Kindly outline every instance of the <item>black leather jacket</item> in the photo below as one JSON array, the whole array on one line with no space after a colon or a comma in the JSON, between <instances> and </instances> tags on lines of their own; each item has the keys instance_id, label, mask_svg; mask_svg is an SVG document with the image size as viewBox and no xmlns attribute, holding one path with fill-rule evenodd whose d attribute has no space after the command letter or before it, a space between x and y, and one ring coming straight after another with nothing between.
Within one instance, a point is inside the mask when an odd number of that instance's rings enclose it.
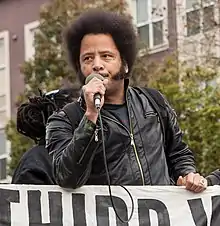
<instances>
[{"instance_id":1,"label":"black leather jacket","mask_svg":"<svg viewBox=\"0 0 220 226\"><path fill-rule=\"evenodd\" d=\"M220 185L220 169L218 169L214 171L209 174L206 178L208 182L208 186L219 185Z\"/></svg>"},{"instance_id":2,"label":"black leather jacket","mask_svg":"<svg viewBox=\"0 0 220 226\"><path fill-rule=\"evenodd\" d=\"M132 129L130 131L107 111L103 109L101 111L104 127L106 153L109 171L112 185L171 185L170 173L175 181L181 175L183 176L191 172L195 172L194 158L192 153L187 146L182 140L182 133L177 123L176 115L167 103L167 109L169 118L168 126L169 140L167 141L168 147L164 151L163 136L161 130L161 126L157 115L144 95L136 93L130 86L127 90L127 105ZM53 169L57 183L62 187L76 188L86 184L89 185L107 185L106 174L104 164L100 129L84 116L78 126L72 125L63 110L58 113L55 113L49 118L46 133L46 146L53 158ZM80 108L80 111L84 111L79 104L72 103L72 108ZM98 134L98 142L97 140L96 134Z\"/></svg>"}]
</instances>

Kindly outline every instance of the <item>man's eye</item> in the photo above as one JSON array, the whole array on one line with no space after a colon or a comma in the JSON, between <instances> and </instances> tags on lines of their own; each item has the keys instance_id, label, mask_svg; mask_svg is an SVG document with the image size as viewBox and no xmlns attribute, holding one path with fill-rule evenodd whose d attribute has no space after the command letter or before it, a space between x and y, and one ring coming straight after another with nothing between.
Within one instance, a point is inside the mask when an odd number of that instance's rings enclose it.
<instances>
[{"instance_id":1,"label":"man's eye","mask_svg":"<svg viewBox=\"0 0 220 226\"><path fill-rule=\"evenodd\" d=\"M108 59L112 59L113 57L112 56L108 54L105 54L104 53L103 58Z\"/></svg>"},{"instance_id":2,"label":"man's eye","mask_svg":"<svg viewBox=\"0 0 220 226\"><path fill-rule=\"evenodd\" d=\"M90 56L87 57L86 58L85 56L84 61L88 61L92 60L92 57Z\"/></svg>"}]
</instances>

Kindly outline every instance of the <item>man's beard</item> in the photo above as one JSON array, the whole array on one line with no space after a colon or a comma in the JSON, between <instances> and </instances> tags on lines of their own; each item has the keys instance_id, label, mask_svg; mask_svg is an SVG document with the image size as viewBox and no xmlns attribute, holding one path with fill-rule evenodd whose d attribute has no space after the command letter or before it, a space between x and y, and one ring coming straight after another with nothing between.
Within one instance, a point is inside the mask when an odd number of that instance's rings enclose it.
<instances>
[{"instance_id":1,"label":"man's beard","mask_svg":"<svg viewBox=\"0 0 220 226\"><path fill-rule=\"evenodd\" d=\"M116 80L121 80L126 78L126 74L124 66L122 65L118 73L116 73L113 77L112 75L111 79Z\"/></svg>"}]
</instances>

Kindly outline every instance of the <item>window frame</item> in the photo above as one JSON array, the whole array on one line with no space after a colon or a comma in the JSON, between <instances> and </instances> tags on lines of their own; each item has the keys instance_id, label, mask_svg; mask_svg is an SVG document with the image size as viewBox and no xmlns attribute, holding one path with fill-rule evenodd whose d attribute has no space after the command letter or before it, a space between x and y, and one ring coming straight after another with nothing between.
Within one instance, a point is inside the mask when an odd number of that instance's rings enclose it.
<instances>
[{"instance_id":1,"label":"window frame","mask_svg":"<svg viewBox=\"0 0 220 226\"><path fill-rule=\"evenodd\" d=\"M5 92L0 93L1 96L5 96L6 100L6 102L5 106L0 108L1 113L2 112L6 112L6 118L9 120L11 117L11 93L10 89L11 85L10 78L10 48L9 31L5 30L0 32L0 39L4 39L5 50L5 54L4 59L5 57L4 64L2 65L0 65L1 70L3 67L5 71L5 88L6 86ZM8 158L9 157L10 149L10 142L6 140L6 147L5 154L1 154L0 157L0 159ZM0 123L0 130L4 132L5 125L7 122L3 123Z\"/></svg>"},{"instance_id":2,"label":"window frame","mask_svg":"<svg viewBox=\"0 0 220 226\"><path fill-rule=\"evenodd\" d=\"M176 11L177 33L177 40L178 56L180 61L186 62L190 64L191 66L192 59L198 64L203 64L204 60L204 58L199 55L203 55L204 43L202 40L207 37L211 36L215 36L215 42L217 45L215 49L215 54L217 58L220 58L220 45L217 43L220 43L220 31L219 26L217 26L212 29L210 29L206 31L201 30L198 34L187 36L187 17L186 13L190 11L193 8L186 9L186 0L177 0L176 3ZM214 1L214 16L215 20L220 22L220 4L215 0ZM196 51L191 50L195 53L191 56L191 54L187 53L186 47L191 44L195 44L196 48ZM204 4L204 7L208 6L213 4L207 3L209 4Z\"/></svg>"},{"instance_id":3,"label":"window frame","mask_svg":"<svg viewBox=\"0 0 220 226\"><path fill-rule=\"evenodd\" d=\"M31 51L32 53L33 43L34 40L30 41L32 38L31 32L32 30L37 28L39 26L40 22L38 21L34 21L24 25L24 41L25 53L25 57L24 55L25 61L31 60L29 59L33 58L33 55L30 54Z\"/></svg>"},{"instance_id":4,"label":"window frame","mask_svg":"<svg viewBox=\"0 0 220 226\"><path fill-rule=\"evenodd\" d=\"M165 50L169 48L169 41L167 36L168 32L168 0L162 0L163 4L163 6L167 9L165 10L164 11L164 15L160 18L153 18L153 16L150 16L149 20L144 22L138 23L137 20L137 0L130 0L130 4L131 12L133 16L134 22L135 23L137 28L137 32L138 32L138 28L147 25L149 25L149 47L148 52L151 54L157 52L159 52ZM153 24L160 21L162 21L163 25L163 43L162 43L158 45L154 45L153 28ZM149 15L153 15L151 14L152 2L154 0L144 0L147 1L149 5L148 10Z\"/></svg>"},{"instance_id":5,"label":"window frame","mask_svg":"<svg viewBox=\"0 0 220 226\"><path fill-rule=\"evenodd\" d=\"M205 31L204 30L204 23L203 25L204 17L204 13L203 9L210 6L214 6L214 17L216 19L218 18L220 13L218 11L217 7L215 7L218 3L213 1L209 3L203 3L203 0L199 0L199 5L194 8L188 8L187 10L186 6L187 0L184 0L185 16L185 24L186 24L184 33L186 37L192 37L203 34L204 33L214 30L215 28ZM200 31L197 33L192 35L188 35L188 30L187 17L187 13L189 13L194 11L198 10L199 10L200 19L199 22Z\"/></svg>"}]
</instances>

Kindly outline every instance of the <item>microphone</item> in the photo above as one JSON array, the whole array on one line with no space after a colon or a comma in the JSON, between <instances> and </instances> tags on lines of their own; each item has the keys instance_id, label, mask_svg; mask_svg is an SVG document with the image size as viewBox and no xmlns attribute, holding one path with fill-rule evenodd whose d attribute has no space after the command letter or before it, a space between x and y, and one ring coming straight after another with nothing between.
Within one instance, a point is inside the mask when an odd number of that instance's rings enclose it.
<instances>
[{"instance_id":1,"label":"microphone","mask_svg":"<svg viewBox=\"0 0 220 226\"><path fill-rule=\"evenodd\" d=\"M86 84L88 84L93 78L97 78L101 80L102 82L104 79L104 77L99 74L91 74L86 78L85 83ZM98 93L97 92L94 96L94 103L96 108L99 109L100 109L101 103L101 95Z\"/></svg>"}]
</instances>

